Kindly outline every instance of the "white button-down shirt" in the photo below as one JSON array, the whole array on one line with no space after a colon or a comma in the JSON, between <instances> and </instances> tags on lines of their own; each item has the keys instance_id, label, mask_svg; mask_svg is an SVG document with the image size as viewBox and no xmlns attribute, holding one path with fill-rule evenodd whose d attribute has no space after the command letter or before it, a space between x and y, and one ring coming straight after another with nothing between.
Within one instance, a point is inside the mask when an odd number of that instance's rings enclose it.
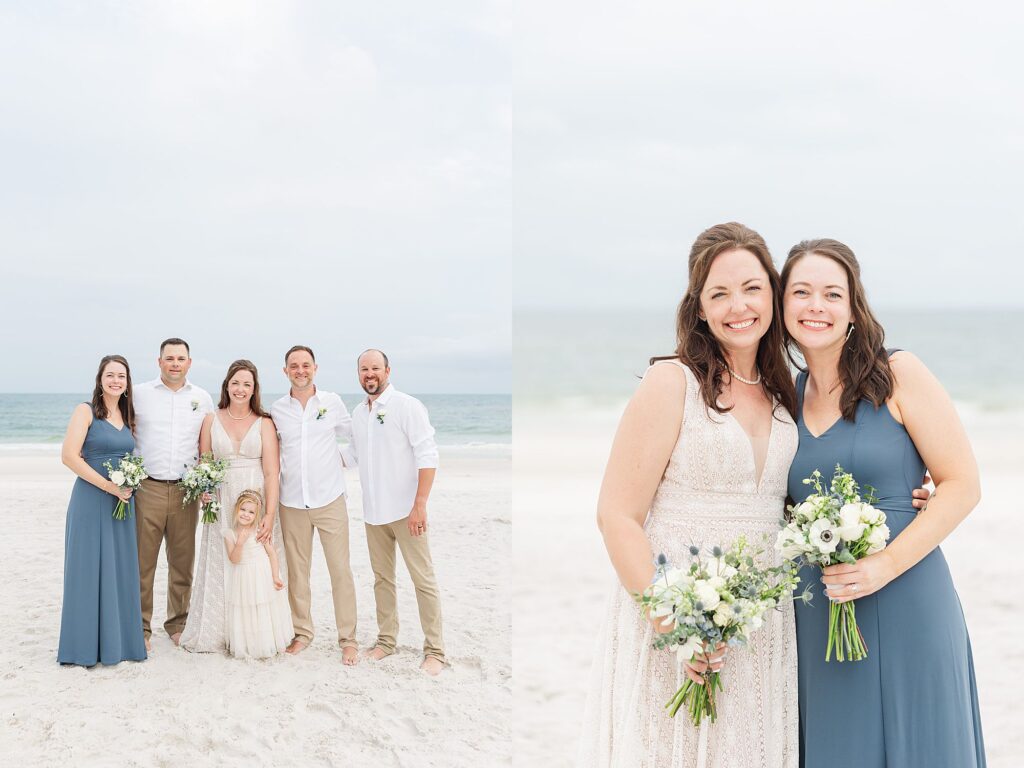
<instances>
[{"instance_id":1,"label":"white button-down shirt","mask_svg":"<svg viewBox=\"0 0 1024 768\"><path fill-rule=\"evenodd\" d=\"M418 486L418 470L426 468L437 468L439 461L438 450L426 408L416 398L398 391L390 383L371 405L365 399L353 410L353 452L358 460L364 519L370 525L383 525L405 518L412 510Z\"/></svg>"},{"instance_id":2,"label":"white button-down shirt","mask_svg":"<svg viewBox=\"0 0 1024 768\"><path fill-rule=\"evenodd\" d=\"M340 397L335 393L316 390L304 409L299 401L289 394L272 403L271 414L280 438L281 490L281 504L294 508L316 508L325 506L344 494L346 490L341 451L337 441L338 436L351 442L351 417Z\"/></svg>"},{"instance_id":3,"label":"white button-down shirt","mask_svg":"<svg viewBox=\"0 0 1024 768\"><path fill-rule=\"evenodd\" d=\"M199 435L204 416L214 410L212 398L205 390L187 381L176 391L172 391L159 379L133 386L133 404L136 416L135 453L143 458L147 474L153 478L163 480L178 480L183 476L186 466L190 466L198 460Z\"/></svg>"}]
</instances>

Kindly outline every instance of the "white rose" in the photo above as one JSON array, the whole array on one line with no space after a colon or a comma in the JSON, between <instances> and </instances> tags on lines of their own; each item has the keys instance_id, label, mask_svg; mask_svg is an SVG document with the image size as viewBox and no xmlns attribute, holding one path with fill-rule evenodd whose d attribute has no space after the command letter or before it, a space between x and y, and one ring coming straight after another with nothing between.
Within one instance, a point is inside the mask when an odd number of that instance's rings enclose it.
<instances>
[{"instance_id":1,"label":"white rose","mask_svg":"<svg viewBox=\"0 0 1024 768\"><path fill-rule=\"evenodd\" d=\"M872 530L869 536L868 541L869 545L868 554L873 554L880 551L885 548L888 539L891 534L887 525L881 524Z\"/></svg>"},{"instance_id":2,"label":"white rose","mask_svg":"<svg viewBox=\"0 0 1024 768\"><path fill-rule=\"evenodd\" d=\"M866 523L870 525L874 525L885 522L885 516L882 511L866 503L860 504L860 522Z\"/></svg>"},{"instance_id":3,"label":"white rose","mask_svg":"<svg viewBox=\"0 0 1024 768\"><path fill-rule=\"evenodd\" d=\"M810 545L819 552L823 554L833 553L836 549L839 541L838 531L832 522L826 518L822 518L813 522L810 527L808 536Z\"/></svg>"},{"instance_id":4,"label":"white rose","mask_svg":"<svg viewBox=\"0 0 1024 768\"><path fill-rule=\"evenodd\" d=\"M716 589L707 580L697 580L693 588L698 600L703 604L703 611L714 611L720 603L720 597Z\"/></svg>"},{"instance_id":5,"label":"white rose","mask_svg":"<svg viewBox=\"0 0 1024 768\"><path fill-rule=\"evenodd\" d=\"M816 514L816 509L813 503L806 501L797 506L795 512L797 520L811 520L815 518Z\"/></svg>"},{"instance_id":6,"label":"white rose","mask_svg":"<svg viewBox=\"0 0 1024 768\"><path fill-rule=\"evenodd\" d=\"M724 627L733 619L735 615L732 607L729 603L721 602L718 606L713 617L713 621L717 626Z\"/></svg>"},{"instance_id":7,"label":"white rose","mask_svg":"<svg viewBox=\"0 0 1024 768\"><path fill-rule=\"evenodd\" d=\"M861 521L862 509L862 505L858 503L850 503L843 506L840 510L840 525L838 531L840 538L845 541L857 541L863 534L867 527L865 523Z\"/></svg>"},{"instance_id":8,"label":"white rose","mask_svg":"<svg viewBox=\"0 0 1024 768\"><path fill-rule=\"evenodd\" d=\"M761 614L757 614L750 617L747 623L751 631L759 629L763 626L763 619Z\"/></svg>"},{"instance_id":9,"label":"white rose","mask_svg":"<svg viewBox=\"0 0 1024 768\"><path fill-rule=\"evenodd\" d=\"M110 478L113 483L118 486L121 487L125 484L125 477L124 473L118 470L116 470L110 473Z\"/></svg>"},{"instance_id":10,"label":"white rose","mask_svg":"<svg viewBox=\"0 0 1024 768\"><path fill-rule=\"evenodd\" d=\"M725 587L726 583L725 579L720 576L710 576L707 581L715 590L720 591Z\"/></svg>"},{"instance_id":11,"label":"white rose","mask_svg":"<svg viewBox=\"0 0 1024 768\"><path fill-rule=\"evenodd\" d=\"M725 579L731 578L737 572L734 567L727 565L724 558L711 558L708 562L707 569L709 573L719 576Z\"/></svg>"}]
</instances>

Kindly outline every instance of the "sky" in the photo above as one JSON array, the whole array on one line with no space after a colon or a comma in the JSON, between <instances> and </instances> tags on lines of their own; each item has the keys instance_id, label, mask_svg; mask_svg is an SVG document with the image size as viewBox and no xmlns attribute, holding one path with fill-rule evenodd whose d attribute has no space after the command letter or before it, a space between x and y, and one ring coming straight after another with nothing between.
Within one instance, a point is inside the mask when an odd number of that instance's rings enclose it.
<instances>
[{"instance_id":1,"label":"sky","mask_svg":"<svg viewBox=\"0 0 1024 768\"><path fill-rule=\"evenodd\" d=\"M0 6L0 339L0 391L78 391L100 355L117 350L153 373L158 341L173 335L190 339L197 371L212 386L237 356L274 368L286 348L300 342L316 348L324 381L338 391L355 391L354 356L368 346L382 347L391 355L396 383L417 392L509 392L515 312L532 309L645 309L675 305L685 285L685 256L694 237L710 224L737 219L762 232L779 263L797 240L828 235L848 242L861 259L869 296L879 306L930 308L1024 307L1020 179L1024 177L1024 56L1016 42L1024 10L1010 4L840 2L449 2L441 3L183 1L7 3Z\"/></svg>"},{"instance_id":2,"label":"sky","mask_svg":"<svg viewBox=\"0 0 1024 768\"><path fill-rule=\"evenodd\" d=\"M154 375L159 342L172 335L189 340L199 380L217 386L231 360L242 357L279 370L285 349L300 342L317 350L321 381L338 391L357 391L355 357L368 346L388 352L395 383L412 392L509 392L511 372L511 321L506 262L498 257L494 234L502 210L485 191L500 184L510 165L491 122L506 69L470 4L446 4L444 9L323 2L4 3L0 10L0 220L2 357L17 364L0 366L0 391L76 391L92 377L100 355L124 353L147 378Z\"/></svg>"}]
</instances>

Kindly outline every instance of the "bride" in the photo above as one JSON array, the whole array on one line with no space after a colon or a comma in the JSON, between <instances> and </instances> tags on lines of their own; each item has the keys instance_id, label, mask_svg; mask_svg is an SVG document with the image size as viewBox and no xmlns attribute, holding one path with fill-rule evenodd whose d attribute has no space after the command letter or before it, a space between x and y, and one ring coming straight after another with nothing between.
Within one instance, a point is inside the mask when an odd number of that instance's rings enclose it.
<instances>
[{"instance_id":1,"label":"bride","mask_svg":"<svg viewBox=\"0 0 1024 768\"><path fill-rule=\"evenodd\" d=\"M212 451L216 459L228 458L229 466L225 481L216 491L221 508L217 521L204 526L187 624L180 639L180 646L190 651L209 652L226 650L226 615L225 592L226 561L223 532L232 526L231 516L238 495L245 490L259 490L265 499L265 513L256 536L259 542L270 540L276 548L281 574L288 572L277 513L279 497L279 443L272 419L262 411L257 368L252 362L242 359L232 363L222 384L218 409L205 417L200 434L200 450L204 453Z\"/></svg>"},{"instance_id":2,"label":"bride","mask_svg":"<svg viewBox=\"0 0 1024 768\"><path fill-rule=\"evenodd\" d=\"M677 355L653 362L624 413L615 438L599 497L598 522L612 563L621 583L610 603L586 709L579 765L618 767L795 768L799 762L796 647L792 604L769 614L749 645L725 652L709 649L705 658L677 668L675 654L652 649L652 637L660 628L644 617L631 596L651 584L656 556L663 553L675 565L686 566L689 546L728 546L742 533L754 545L766 540L764 558L777 565L773 544L787 491L787 472L797 447L793 385L783 356L779 278L763 238L743 225L732 223L714 226L698 236L689 256L689 286L677 313ZM684 713L670 719L664 707L686 675L698 683L707 664L722 671L717 722L696 728Z\"/></svg>"}]
</instances>

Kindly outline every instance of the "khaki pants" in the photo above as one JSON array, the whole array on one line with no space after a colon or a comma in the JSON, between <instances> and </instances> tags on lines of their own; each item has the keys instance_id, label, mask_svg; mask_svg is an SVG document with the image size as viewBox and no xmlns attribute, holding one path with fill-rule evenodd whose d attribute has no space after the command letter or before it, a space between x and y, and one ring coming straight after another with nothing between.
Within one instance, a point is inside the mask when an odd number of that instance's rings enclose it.
<instances>
[{"instance_id":1,"label":"khaki pants","mask_svg":"<svg viewBox=\"0 0 1024 768\"><path fill-rule=\"evenodd\" d=\"M318 531L330 575L335 617L339 643L343 647L357 647L356 634L357 617L355 588L350 565L349 548L349 524L345 499L344 494L324 507L308 509L280 506L280 519L288 570L288 593L295 636L308 644L312 642L314 633L311 611L310 576L314 527Z\"/></svg>"},{"instance_id":2,"label":"khaki pants","mask_svg":"<svg viewBox=\"0 0 1024 768\"><path fill-rule=\"evenodd\" d=\"M442 621L439 594L429 549L427 533L414 538L408 531L408 517L389 524L381 525L365 525L371 565L375 577L374 590L378 628L377 646L388 652L394 652L399 628L396 592L396 564L395 555L396 543L401 552L415 588L421 626L424 636L424 654L445 661L442 633Z\"/></svg>"},{"instance_id":3,"label":"khaki pants","mask_svg":"<svg viewBox=\"0 0 1024 768\"><path fill-rule=\"evenodd\" d=\"M170 635L182 632L186 623L191 596L197 522L199 505L197 500L183 507L184 491L177 484L145 479L135 495L135 509L140 577L142 622L145 638L151 637L151 620L153 609L153 585L161 542L165 540L168 565L167 608L164 629Z\"/></svg>"}]
</instances>

